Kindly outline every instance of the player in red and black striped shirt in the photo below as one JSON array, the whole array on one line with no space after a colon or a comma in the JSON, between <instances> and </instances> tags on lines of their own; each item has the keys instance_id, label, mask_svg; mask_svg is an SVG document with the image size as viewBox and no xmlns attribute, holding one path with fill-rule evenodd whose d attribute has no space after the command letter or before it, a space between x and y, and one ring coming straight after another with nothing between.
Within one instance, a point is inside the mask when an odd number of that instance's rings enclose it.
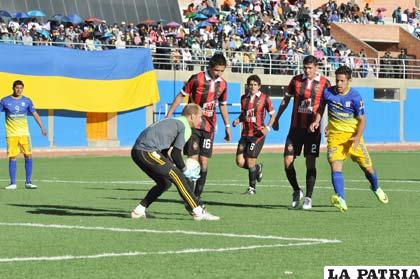
<instances>
[{"instance_id":1,"label":"player in red and black striped shirt","mask_svg":"<svg viewBox=\"0 0 420 279\"><path fill-rule=\"evenodd\" d=\"M261 81L257 75L251 75L247 80L247 92L241 98L241 112L239 118L233 121L233 125L234 127L241 123L242 123L242 128L241 137L237 147L236 160L236 164L242 168L248 169L249 175L249 186L247 192L249 194L256 194L256 181L260 182L262 178L262 164L256 164L257 158L262 149L265 140L265 136L269 131L275 119L275 112L273 108L272 103L268 95L260 91ZM264 124L266 113L267 112L271 115L268 125Z\"/></svg>"},{"instance_id":2,"label":"player in red and black striped shirt","mask_svg":"<svg viewBox=\"0 0 420 279\"><path fill-rule=\"evenodd\" d=\"M225 140L230 141L231 137L231 133L227 108L227 82L221 77L224 71L227 63L225 57L221 54L216 53L209 61L209 67L207 71L192 75L179 94L175 98L166 117L170 118L177 107L183 100L185 96L188 96L188 103L196 103L201 107L203 114L201 125L192 131L192 135L184 148L184 154L200 162L201 169L200 176L196 183L194 192L197 197L200 197L206 181L208 161L212 154L214 134L216 125L216 106L219 106L222 117L226 127L226 133Z\"/></svg>"},{"instance_id":3,"label":"player in red and black striped shirt","mask_svg":"<svg viewBox=\"0 0 420 279\"><path fill-rule=\"evenodd\" d=\"M291 97L294 97L294 102L290 128L285 144L284 159L285 170L288 180L293 188L293 196L292 207L299 208L300 199L303 198L303 192L297 182L295 169L293 164L296 157L300 155L303 146L304 148L304 155L306 159L306 166L307 170L306 177L306 195L302 209L310 209L312 206L312 195L316 178L316 159L319 155L319 151L321 136L319 127L314 133L309 131L309 125L313 122L322 102L323 91L330 86L330 82L318 73L317 58L310 55L303 60L304 68L304 74L294 76L289 84L288 91L283 100L279 108L273 128L278 131L278 120L288 105Z\"/></svg>"}]
</instances>

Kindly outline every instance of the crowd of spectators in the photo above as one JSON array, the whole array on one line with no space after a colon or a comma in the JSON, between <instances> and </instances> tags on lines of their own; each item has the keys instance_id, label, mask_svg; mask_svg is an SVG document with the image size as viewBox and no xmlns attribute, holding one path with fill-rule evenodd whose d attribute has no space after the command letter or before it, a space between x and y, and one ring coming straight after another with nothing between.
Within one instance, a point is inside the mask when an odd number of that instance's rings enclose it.
<instances>
[{"instance_id":1,"label":"crowd of spectators","mask_svg":"<svg viewBox=\"0 0 420 279\"><path fill-rule=\"evenodd\" d=\"M313 11L314 23L311 31L310 9L304 5L304 0L289 1L285 0L248 0L238 1L226 0L219 6L213 0L202 0L198 5L190 4L183 14L184 22L180 23L157 22L150 20L141 23L125 22L109 24L104 20L96 19L78 24L60 22L55 20L42 24L36 19L3 21L0 17L0 40L5 43L19 42L25 45L52 45L89 50L100 50L138 46L146 46L156 51L155 61L157 68L181 68L185 70L192 70L192 62L200 61L206 65L206 59L212 56L216 50L225 53L234 71L252 72L255 65L270 65L269 69L270 73L283 73L287 71L298 72L299 66L305 55L313 53L329 72L344 64L352 65L356 76L363 77L368 76L368 62L363 51L356 53L351 52L346 46L335 41L330 32L330 23L335 22L350 22L363 24L374 23L383 23L382 8L373 12L368 3L362 8L350 1L346 4L337 5L334 0L330 0ZM420 12L414 9L412 11L394 12L395 22L402 23L405 18L414 26L413 33L420 37ZM313 33L313 46L310 42ZM401 15L407 12L406 17Z\"/></svg>"}]
</instances>

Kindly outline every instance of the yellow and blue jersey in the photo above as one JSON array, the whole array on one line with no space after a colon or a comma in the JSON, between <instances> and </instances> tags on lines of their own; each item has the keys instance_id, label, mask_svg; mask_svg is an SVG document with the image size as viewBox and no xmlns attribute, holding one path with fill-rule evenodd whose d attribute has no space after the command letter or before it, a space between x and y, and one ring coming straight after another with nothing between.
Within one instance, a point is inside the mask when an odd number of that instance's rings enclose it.
<instances>
[{"instance_id":1,"label":"yellow and blue jersey","mask_svg":"<svg viewBox=\"0 0 420 279\"><path fill-rule=\"evenodd\" d=\"M6 123L6 137L21 136L29 136L29 130L28 126L27 117L28 112L32 114L35 110L32 102L29 98L22 96L18 98L14 98L13 96L7 96L0 101L0 111L5 111Z\"/></svg>"},{"instance_id":2,"label":"yellow and blue jersey","mask_svg":"<svg viewBox=\"0 0 420 279\"><path fill-rule=\"evenodd\" d=\"M323 94L324 100L328 106L328 126L330 134L341 133L352 133L356 132L357 128L358 122L357 118L365 114L364 109L364 104L361 95L357 91L352 88L345 94L341 95L336 92L334 87L330 87L325 89Z\"/></svg>"}]
</instances>

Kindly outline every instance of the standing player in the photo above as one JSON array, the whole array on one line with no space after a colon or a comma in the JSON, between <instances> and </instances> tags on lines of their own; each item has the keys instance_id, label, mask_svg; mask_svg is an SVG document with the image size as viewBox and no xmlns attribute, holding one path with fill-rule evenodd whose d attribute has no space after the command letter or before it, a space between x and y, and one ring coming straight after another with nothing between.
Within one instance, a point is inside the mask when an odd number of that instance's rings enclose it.
<instances>
[{"instance_id":1,"label":"standing player","mask_svg":"<svg viewBox=\"0 0 420 279\"><path fill-rule=\"evenodd\" d=\"M7 152L9 160L9 167L10 185L4 188L8 190L13 190L17 188L16 181L16 158L19 153L23 153L25 160L26 179L25 186L26 189L37 189L36 185L32 184L31 180L32 172L32 152L29 129L27 119L27 114L31 113L41 130L42 135L46 136L46 130L43 125L39 116L35 109L31 100L23 95L24 85L22 81L16 80L13 84L13 94L4 98L0 102L0 110L5 112L7 147Z\"/></svg>"},{"instance_id":2,"label":"standing player","mask_svg":"<svg viewBox=\"0 0 420 279\"><path fill-rule=\"evenodd\" d=\"M352 72L350 68L346 66L342 66L335 71L336 77L336 86L326 89L323 94L324 100L324 105L328 103L328 139L327 143L328 155L328 160L331 166L332 178L332 182L336 194L331 197L331 203L343 212L347 210L344 191L344 178L342 174L343 161L349 156L360 166L371 185L372 190L380 202L384 203L388 203L388 197L378 185L378 178L367 149L363 139L363 133L366 124L366 120L363 101L361 95L354 89L350 87ZM315 120L310 126L310 130L314 131L319 128L320 124L321 114L317 113Z\"/></svg>"},{"instance_id":3,"label":"standing player","mask_svg":"<svg viewBox=\"0 0 420 279\"><path fill-rule=\"evenodd\" d=\"M197 128L193 128L191 137L185 146L184 151L185 155L198 161L201 167L200 176L196 183L194 191L195 195L200 198L203 191L206 180L208 167L208 159L212 156L213 142L216 123L216 105L218 104L225 126L225 141L230 141L231 137L231 132L228 113L226 105L227 103L227 82L221 77L226 67L226 58L221 54L216 54L209 60L209 67L207 71L192 75L179 94L175 98L170 108L166 118L170 118L173 114L186 95L188 98L188 103L194 103L200 106L203 112L202 123Z\"/></svg>"},{"instance_id":4,"label":"standing player","mask_svg":"<svg viewBox=\"0 0 420 279\"><path fill-rule=\"evenodd\" d=\"M196 179L192 170L186 168L182 155L182 150L186 142L191 135L191 128L200 125L202 113L200 107L195 104L189 104L183 108L182 116L172 119L166 119L158 122L148 127L139 135L132 149L131 154L133 161L151 178L156 182L155 186L151 188L145 197L136 208L131 211L131 218L146 218L146 209L165 191L174 183L180 195L186 204L192 209L192 213L194 220L219 220L218 216L211 215L200 206L197 198L188 186L186 177L190 179ZM169 157L168 152L170 148L172 149Z\"/></svg>"},{"instance_id":5,"label":"standing player","mask_svg":"<svg viewBox=\"0 0 420 279\"><path fill-rule=\"evenodd\" d=\"M247 80L247 93L241 97L241 113L239 117L233 121L233 127L236 127L240 122L243 125L240 140L238 144L236 156L236 163L240 168L248 169L249 181L249 186L246 193L251 194L256 194L256 181L260 182L262 178L262 163L256 164L258 156L261 151L264 144L266 134L269 132L274 121L275 113L270 99L268 95L260 91L261 85L261 79L256 75L250 75ZM271 115L268 125L264 124L266 114L266 110Z\"/></svg>"},{"instance_id":6,"label":"standing player","mask_svg":"<svg viewBox=\"0 0 420 279\"><path fill-rule=\"evenodd\" d=\"M284 165L287 178L293 189L292 204L292 208L299 208L300 200L303 196L303 192L299 186L297 181L294 163L295 158L300 155L304 146L304 155L306 159L306 195L302 209L312 209L312 195L316 179L316 159L319 155L321 135L319 127L313 132L308 131L309 126L313 121L315 116L319 109L323 91L330 86L330 82L323 76L318 73L317 58L311 55L303 59L304 69L304 73L293 77L288 87L288 90L281 103L273 126L274 130L279 130L279 118L287 107L291 98L294 97L294 102L290 128L286 140L284 154Z\"/></svg>"}]
</instances>

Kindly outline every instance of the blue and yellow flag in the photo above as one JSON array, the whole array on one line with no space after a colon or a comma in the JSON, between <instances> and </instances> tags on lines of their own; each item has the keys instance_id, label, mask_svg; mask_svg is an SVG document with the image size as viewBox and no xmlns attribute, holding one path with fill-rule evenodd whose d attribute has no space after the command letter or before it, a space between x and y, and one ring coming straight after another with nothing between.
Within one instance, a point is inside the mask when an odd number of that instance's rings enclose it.
<instances>
[{"instance_id":1,"label":"blue and yellow flag","mask_svg":"<svg viewBox=\"0 0 420 279\"><path fill-rule=\"evenodd\" d=\"M12 83L16 80L22 80L25 85L24 95L32 99L37 109L62 109L87 112L119 112L146 106L159 101L159 97L156 74L153 69L152 57L149 49L142 48L132 49L120 49L94 52L49 46L28 46L0 44L0 97L12 94Z\"/></svg>"}]
</instances>

